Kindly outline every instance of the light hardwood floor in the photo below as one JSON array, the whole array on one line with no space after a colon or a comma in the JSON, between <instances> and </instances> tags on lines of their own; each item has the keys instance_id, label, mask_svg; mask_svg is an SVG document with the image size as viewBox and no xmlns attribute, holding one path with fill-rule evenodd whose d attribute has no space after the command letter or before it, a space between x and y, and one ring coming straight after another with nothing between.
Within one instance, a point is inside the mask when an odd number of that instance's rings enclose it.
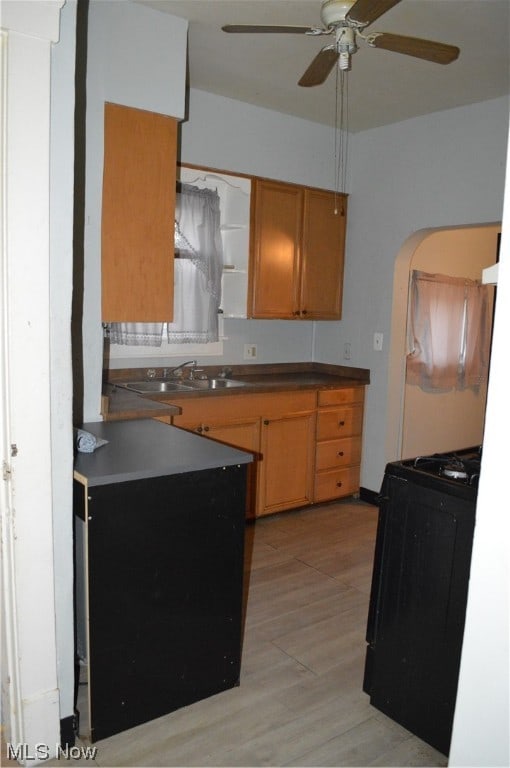
<instances>
[{"instance_id":1,"label":"light hardwood floor","mask_svg":"<svg viewBox=\"0 0 510 768\"><path fill-rule=\"evenodd\" d=\"M240 686L123 733L97 742L96 766L329 766L446 766L448 759L370 706L368 698L362 691L366 622L377 517L377 508L352 499L262 519L248 526L246 553L247 577L246 617ZM73 764L91 765L91 761L79 760ZM60 760L45 765L62 765Z\"/></svg>"}]
</instances>

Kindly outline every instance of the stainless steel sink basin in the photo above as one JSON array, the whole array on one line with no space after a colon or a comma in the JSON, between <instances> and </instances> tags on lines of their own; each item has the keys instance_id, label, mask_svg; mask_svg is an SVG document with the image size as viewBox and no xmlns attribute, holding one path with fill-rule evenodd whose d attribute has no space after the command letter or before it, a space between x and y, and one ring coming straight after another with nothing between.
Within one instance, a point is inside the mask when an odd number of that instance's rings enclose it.
<instances>
[{"instance_id":1,"label":"stainless steel sink basin","mask_svg":"<svg viewBox=\"0 0 510 768\"><path fill-rule=\"evenodd\" d=\"M155 380L144 380L142 381L128 382L116 385L118 386L140 394L155 393L177 392L182 391L190 391L192 387L179 382Z\"/></svg>"},{"instance_id":2,"label":"stainless steel sink basin","mask_svg":"<svg viewBox=\"0 0 510 768\"><path fill-rule=\"evenodd\" d=\"M199 379L188 381L186 386L198 389L218 389L242 387L245 386L245 382L239 381L239 380L219 378L213 378L201 380Z\"/></svg>"}]
</instances>

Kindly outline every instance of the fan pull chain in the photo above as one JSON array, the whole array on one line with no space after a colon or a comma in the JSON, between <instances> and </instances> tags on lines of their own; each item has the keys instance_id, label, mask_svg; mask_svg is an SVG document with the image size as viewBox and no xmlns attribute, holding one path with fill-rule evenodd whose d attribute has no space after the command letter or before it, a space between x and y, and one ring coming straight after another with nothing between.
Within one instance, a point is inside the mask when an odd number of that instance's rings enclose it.
<instances>
[{"instance_id":1,"label":"fan pull chain","mask_svg":"<svg viewBox=\"0 0 510 768\"><path fill-rule=\"evenodd\" d=\"M347 72L337 68L336 73L335 100L334 154L335 166L335 205L334 214L338 215L338 204L337 195L340 193L344 194L346 189L347 169L348 143L348 79Z\"/></svg>"}]
</instances>

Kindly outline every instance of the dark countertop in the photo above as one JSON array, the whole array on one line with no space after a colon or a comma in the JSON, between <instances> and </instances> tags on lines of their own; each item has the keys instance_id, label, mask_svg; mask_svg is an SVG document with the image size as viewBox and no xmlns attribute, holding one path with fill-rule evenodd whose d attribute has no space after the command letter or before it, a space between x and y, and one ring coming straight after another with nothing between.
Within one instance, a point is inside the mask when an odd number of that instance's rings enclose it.
<instances>
[{"instance_id":1,"label":"dark countertop","mask_svg":"<svg viewBox=\"0 0 510 768\"><path fill-rule=\"evenodd\" d=\"M177 415L181 413L181 409L177 406L167 404L147 396L142 396L134 392L124 389L108 386L106 391L108 406L103 411L103 416L108 422L129 419L152 418L160 416Z\"/></svg>"},{"instance_id":2,"label":"dark countertop","mask_svg":"<svg viewBox=\"0 0 510 768\"><path fill-rule=\"evenodd\" d=\"M126 369L110 371L109 382L109 409L105 417L108 421L120 418L140 418L162 415L176 415L182 411L179 407L163 403L162 400L203 397L224 397L285 390L316 389L334 389L368 385L370 381L370 371L365 369L318 363L293 363L289 364L270 364L230 366L233 378L245 382L244 387L210 390L202 389L172 393L140 395L112 386L116 383L145 379L145 369ZM208 366L203 369L210 378L219 375L220 367ZM156 375L160 376L162 372L156 369Z\"/></svg>"},{"instance_id":3,"label":"dark countertop","mask_svg":"<svg viewBox=\"0 0 510 768\"><path fill-rule=\"evenodd\" d=\"M253 459L251 454L156 421L149 418L138 420L88 423L83 425L83 429L97 437L108 440L108 444L101 446L93 453L76 453L74 475L76 479L89 487L169 475L248 463Z\"/></svg>"}]
</instances>

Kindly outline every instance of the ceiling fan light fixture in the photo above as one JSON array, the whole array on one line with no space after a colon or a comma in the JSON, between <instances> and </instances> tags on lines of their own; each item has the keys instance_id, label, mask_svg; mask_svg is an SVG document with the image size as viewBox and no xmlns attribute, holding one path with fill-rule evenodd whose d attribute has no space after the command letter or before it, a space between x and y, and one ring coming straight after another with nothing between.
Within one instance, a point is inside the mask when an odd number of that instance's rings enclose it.
<instances>
[{"instance_id":1,"label":"ceiling fan light fixture","mask_svg":"<svg viewBox=\"0 0 510 768\"><path fill-rule=\"evenodd\" d=\"M351 56L357 51L356 36L352 28L344 27L339 27L336 32L336 49L339 55L339 62L338 62L340 70L351 70Z\"/></svg>"}]
</instances>

